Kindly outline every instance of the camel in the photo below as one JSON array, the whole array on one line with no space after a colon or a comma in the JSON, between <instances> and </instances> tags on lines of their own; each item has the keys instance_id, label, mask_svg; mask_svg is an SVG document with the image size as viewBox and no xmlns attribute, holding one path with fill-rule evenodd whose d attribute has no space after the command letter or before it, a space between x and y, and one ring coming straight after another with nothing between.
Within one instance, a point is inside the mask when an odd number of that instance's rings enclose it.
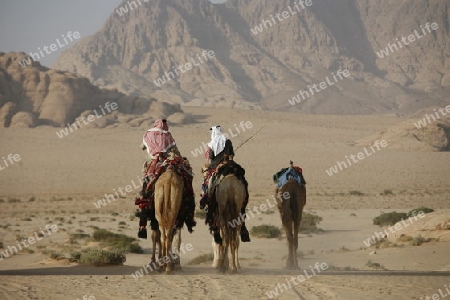
<instances>
[{"instance_id":1,"label":"camel","mask_svg":"<svg viewBox=\"0 0 450 300\"><path fill-rule=\"evenodd\" d=\"M288 249L288 258L286 262L286 269L298 269L297 253L298 245L298 232L301 222L303 209L306 203L306 189L304 185L298 184L295 180L291 178L281 187L275 190L275 197L277 200L277 205L280 212L283 227L286 233ZM290 195L285 197L284 196L286 191ZM293 166L291 161L291 163L291 169Z\"/></svg>"},{"instance_id":2,"label":"camel","mask_svg":"<svg viewBox=\"0 0 450 300\"><path fill-rule=\"evenodd\" d=\"M179 264L179 247L181 243L181 229L176 230L177 234L177 241L176 243L178 250L177 254L172 252L172 244L175 233L175 223L181 206L183 189L183 182L181 176L176 173L172 168L168 168L157 180L155 184L155 214L158 221L162 247L162 250L159 255L159 259L163 259L165 266L165 270L168 274L174 270L174 264ZM178 257L173 261L173 256ZM156 240L158 235L156 232L155 236ZM154 235L152 231L152 239Z\"/></svg>"},{"instance_id":3,"label":"camel","mask_svg":"<svg viewBox=\"0 0 450 300\"><path fill-rule=\"evenodd\" d=\"M218 206L218 211L220 227L220 233L222 240L222 244L215 244L213 240L214 253L215 257L214 258L213 266L218 268L220 272L224 272L229 269L228 248L230 249L232 260L232 271L234 273L241 269L238 256L239 236L241 226L241 222L233 222L233 220L242 220L240 213L246 196L245 185L234 175L230 174L230 175L225 176L215 189L215 195Z\"/></svg>"}]
</instances>

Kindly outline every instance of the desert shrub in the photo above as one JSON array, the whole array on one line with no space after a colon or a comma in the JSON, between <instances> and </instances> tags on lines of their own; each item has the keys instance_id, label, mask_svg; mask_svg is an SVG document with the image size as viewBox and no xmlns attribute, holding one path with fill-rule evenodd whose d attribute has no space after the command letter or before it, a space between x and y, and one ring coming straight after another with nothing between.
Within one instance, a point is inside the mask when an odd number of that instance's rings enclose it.
<instances>
[{"instance_id":1,"label":"desert shrub","mask_svg":"<svg viewBox=\"0 0 450 300\"><path fill-rule=\"evenodd\" d=\"M204 263L212 262L214 258L213 254L211 253L207 254L202 254L189 261L187 264L190 265L198 265Z\"/></svg>"},{"instance_id":2,"label":"desert shrub","mask_svg":"<svg viewBox=\"0 0 450 300\"><path fill-rule=\"evenodd\" d=\"M392 190L388 189L386 189L381 193L379 194L385 196L392 195L394 194Z\"/></svg>"},{"instance_id":3,"label":"desert shrub","mask_svg":"<svg viewBox=\"0 0 450 300\"><path fill-rule=\"evenodd\" d=\"M4 243L0 241L0 249L3 249L4 247Z\"/></svg>"},{"instance_id":4,"label":"desert shrub","mask_svg":"<svg viewBox=\"0 0 450 300\"><path fill-rule=\"evenodd\" d=\"M412 243L410 243L414 246L419 246L428 241L423 237L419 235L419 236L413 238Z\"/></svg>"},{"instance_id":5,"label":"desert shrub","mask_svg":"<svg viewBox=\"0 0 450 300\"><path fill-rule=\"evenodd\" d=\"M202 210L196 210L195 213L195 217L201 219L205 219L206 217L206 211Z\"/></svg>"},{"instance_id":6,"label":"desert shrub","mask_svg":"<svg viewBox=\"0 0 450 300\"><path fill-rule=\"evenodd\" d=\"M69 243L72 244L76 243L78 239L79 240L88 239L90 238L90 235L85 233L74 233L69 235Z\"/></svg>"},{"instance_id":7,"label":"desert shrub","mask_svg":"<svg viewBox=\"0 0 450 300\"><path fill-rule=\"evenodd\" d=\"M317 226L323 219L323 218L317 215L303 212L302 214L302 218L299 230L299 232L304 233L309 233L316 232L320 230Z\"/></svg>"},{"instance_id":8,"label":"desert shrub","mask_svg":"<svg viewBox=\"0 0 450 300\"><path fill-rule=\"evenodd\" d=\"M79 263L81 259L82 253L79 251L74 251L70 253L70 256L69 261L74 262L75 262Z\"/></svg>"},{"instance_id":9,"label":"desert shrub","mask_svg":"<svg viewBox=\"0 0 450 300\"><path fill-rule=\"evenodd\" d=\"M55 259L56 260L65 258L65 257L64 253L54 251L50 251L49 256L51 259Z\"/></svg>"},{"instance_id":10,"label":"desert shrub","mask_svg":"<svg viewBox=\"0 0 450 300\"><path fill-rule=\"evenodd\" d=\"M281 230L278 228L274 226L270 225L262 225L258 226L253 226L251 230L251 234L256 237L261 238L277 238L281 237Z\"/></svg>"},{"instance_id":11,"label":"desert shrub","mask_svg":"<svg viewBox=\"0 0 450 300\"><path fill-rule=\"evenodd\" d=\"M98 229L94 231L93 236L94 241L100 242L102 246L125 251L131 251L132 248L135 251L139 251L137 246L141 249L139 245L133 245L136 240L135 238L130 237L123 234L117 234L104 229ZM134 252L136 253L144 253L142 252Z\"/></svg>"},{"instance_id":12,"label":"desert shrub","mask_svg":"<svg viewBox=\"0 0 450 300\"><path fill-rule=\"evenodd\" d=\"M349 195L361 196L365 195L363 192L355 190L353 190L349 192Z\"/></svg>"},{"instance_id":13,"label":"desert shrub","mask_svg":"<svg viewBox=\"0 0 450 300\"><path fill-rule=\"evenodd\" d=\"M118 223L119 226L124 225L122 226L126 225L126 222L122 221L121 221Z\"/></svg>"},{"instance_id":14,"label":"desert shrub","mask_svg":"<svg viewBox=\"0 0 450 300\"><path fill-rule=\"evenodd\" d=\"M22 202L21 201L21 200L17 198L11 198L7 201L10 203Z\"/></svg>"},{"instance_id":15,"label":"desert shrub","mask_svg":"<svg viewBox=\"0 0 450 300\"><path fill-rule=\"evenodd\" d=\"M368 267L379 269L384 269L384 266L379 263L373 262L370 260L366 263L367 268Z\"/></svg>"},{"instance_id":16,"label":"desert shrub","mask_svg":"<svg viewBox=\"0 0 450 300\"><path fill-rule=\"evenodd\" d=\"M124 251L116 250L111 251L96 249L88 249L81 252L73 252L71 255L71 260L81 264L94 265L94 266L113 265L122 265L126 260L126 256Z\"/></svg>"},{"instance_id":17,"label":"desert shrub","mask_svg":"<svg viewBox=\"0 0 450 300\"><path fill-rule=\"evenodd\" d=\"M29 198L28 201L29 202L33 202L37 199L33 196Z\"/></svg>"},{"instance_id":18,"label":"desert shrub","mask_svg":"<svg viewBox=\"0 0 450 300\"><path fill-rule=\"evenodd\" d=\"M402 234L398 239L397 237L397 241L402 242L409 242L413 240L413 238L412 237L408 235Z\"/></svg>"},{"instance_id":19,"label":"desert shrub","mask_svg":"<svg viewBox=\"0 0 450 300\"><path fill-rule=\"evenodd\" d=\"M403 219L407 219L409 214L405 213L398 213L394 211L394 212L387 213L383 213L377 217L376 216L373 220L373 224L375 225L384 226L391 226L395 224Z\"/></svg>"},{"instance_id":20,"label":"desert shrub","mask_svg":"<svg viewBox=\"0 0 450 300\"><path fill-rule=\"evenodd\" d=\"M420 212L426 213L424 214L434 212L434 209L428 208L423 206L412 210L408 212L408 216L412 217L414 216L418 216L416 215Z\"/></svg>"},{"instance_id":21,"label":"desert shrub","mask_svg":"<svg viewBox=\"0 0 450 300\"><path fill-rule=\"evenodd\" d=\"M131 244L130 244L129 248L129 252L133 253L142 254L144 252L141 246L137 243L133 243Z\"/></svg>"}]
</instances>

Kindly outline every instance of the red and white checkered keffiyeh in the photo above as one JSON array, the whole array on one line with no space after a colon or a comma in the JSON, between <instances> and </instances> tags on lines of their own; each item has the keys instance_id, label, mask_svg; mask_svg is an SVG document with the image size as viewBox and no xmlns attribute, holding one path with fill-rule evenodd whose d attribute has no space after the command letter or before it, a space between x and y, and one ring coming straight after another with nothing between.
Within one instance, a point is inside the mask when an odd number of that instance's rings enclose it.
<instances>
[{"instance_id":1,"label":"red and white checkered keffiyeh","mask_svg":"<svg viewBox=\"0 0 450 300\"><path fill-rule=\"evenodd\" d=\"M163 152L167 152L170 148L176 144L171 134L168 130L168 124L161 119L156 119L154 125L154 127L150 129L144 134L143 139L143 143L146 147L147 152L152 156L153 156L157 153Z\"/></svg>"}]
</instances>

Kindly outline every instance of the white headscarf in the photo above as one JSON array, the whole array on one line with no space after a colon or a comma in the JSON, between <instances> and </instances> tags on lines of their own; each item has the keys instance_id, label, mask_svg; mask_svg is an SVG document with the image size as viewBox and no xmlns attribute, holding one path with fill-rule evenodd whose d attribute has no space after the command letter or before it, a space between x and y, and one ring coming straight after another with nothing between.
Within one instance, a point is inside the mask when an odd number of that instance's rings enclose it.
<instances>
[{"instance_id":1,"label":"white headscarf","mask_svg":"<svg viewBox=\"0 0 450 300\"><path fill-rule=\"evenodd\" d=\"M227 139L225 135L221 132L221 127L219 126L215 126L211 128L211 140L208 144L209 148L213 150L214 155L216 155L223 151Z\"/></svg>"}]
</instances>

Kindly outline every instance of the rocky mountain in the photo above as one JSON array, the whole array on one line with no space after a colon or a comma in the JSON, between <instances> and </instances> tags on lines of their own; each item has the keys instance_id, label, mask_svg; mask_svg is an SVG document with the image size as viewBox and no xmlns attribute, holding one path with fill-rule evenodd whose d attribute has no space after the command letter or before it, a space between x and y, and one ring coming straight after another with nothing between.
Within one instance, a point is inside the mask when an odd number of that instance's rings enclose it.
<instances>
[{"instance_id":1,"label":"rocky mountain","mask_svg":"<svg viewBox=\"0 0 450 300\"><path fill-rule=\"evenodd\" d=\"M88 79L77 74L49 69L40 65L39 62L33 62L29 65L21 66L20 62L26 59L26 53L0 53L0 127L34 127L40 125L46 125L64 127L86 118L91 117L83 122L92 127L116 127L121 125L151 127L154 119L160 117L168 117L172 123L182 123L190 119L182 111L180 106L158 101L153 98L148 98L126 95L116 90L108 90L92 85Z\"/></svg>"},{"instance_id":2,"label":"rocky mountain","mask_svg":"<svg viewBox=\"0 0 450 300\"><path fill-rule=\"evenodd\" d=\"M214 4L207 0L136 0L122 2L95 35L82 39L74 46L63 53L53 67L77 73L90 79L95 85L116 88L125 94L150 96L185 105L201 105L246 108L290 109L308 113L333 114L376 114L383 113L408 114L430 106L441 106L449 102L450 74L449 2L444 0L305 0L302 8L298 1L284 0L229 0L222 4ZM349 70L350 77L333 81L338 71ZM324 81L323 89L317 87ZM437 28L429 26L436 22Z\"/></svg>"}]
</instances>

